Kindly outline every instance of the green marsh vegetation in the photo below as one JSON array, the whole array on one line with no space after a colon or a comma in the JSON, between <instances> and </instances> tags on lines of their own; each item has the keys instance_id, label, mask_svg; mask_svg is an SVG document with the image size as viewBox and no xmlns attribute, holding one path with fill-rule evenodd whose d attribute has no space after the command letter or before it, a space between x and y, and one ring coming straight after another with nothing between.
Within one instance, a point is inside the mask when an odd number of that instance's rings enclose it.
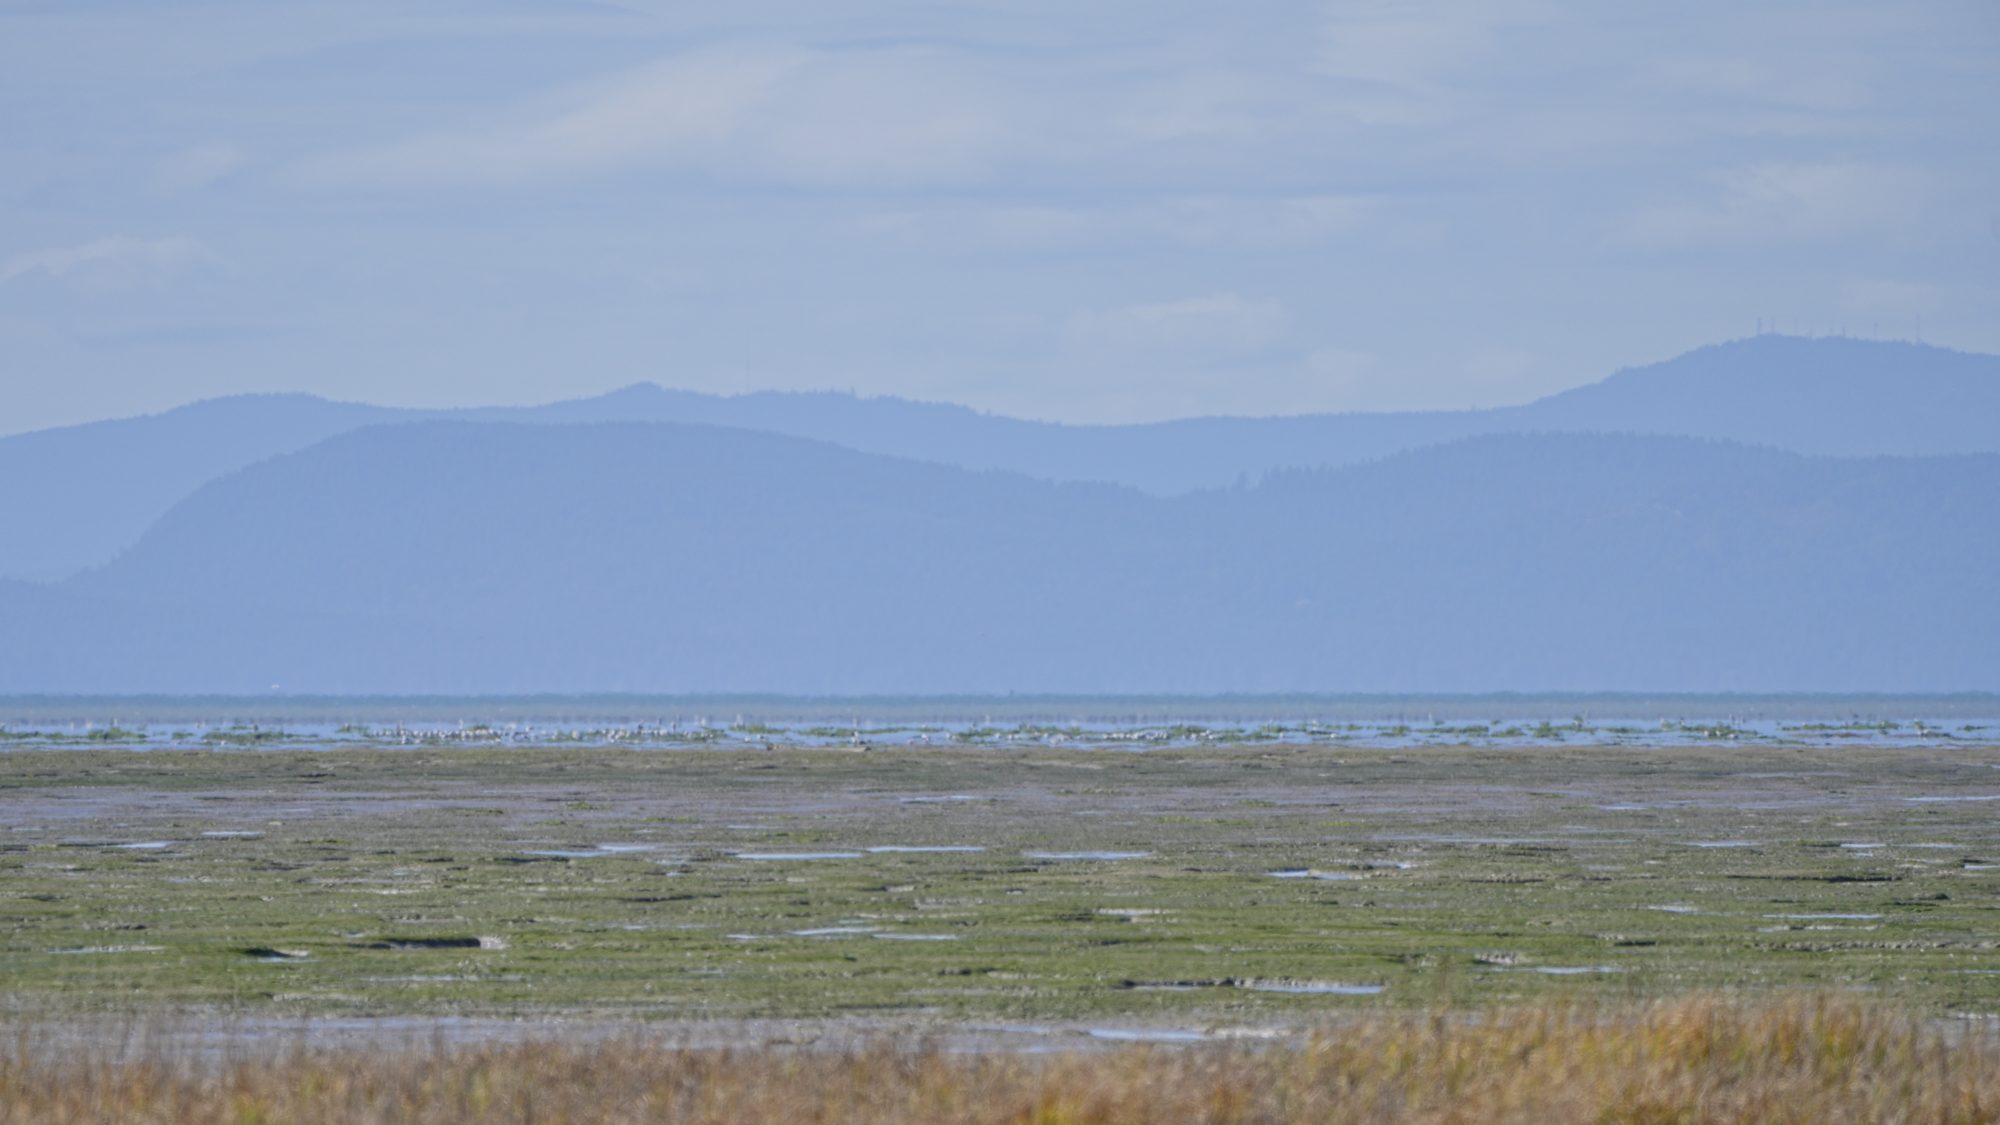
<instances>
[{"instance_id":1,"label":"green marsh vegetation","mask_svg":"<svg viewBox=\"0 0 2000 1125\"><path fill-rule=\"evenodd\" d=\"M659 750L560 747L182 751L16 750L0 756L0 956L10 1010L50 1015L184 1011L284 1018L335 1015L575 1016L620 1019L1020 1020L1188 1027L1291 1026L1372 1009L1487 1008L1577 996L1634 1001L1694 993L1846 988L1938 1016L2000 1012L2000 749L1962 742L1948 747L1371 748L1250 744L1128 753L1034 748Z\"/></svg>"}]
</instances>

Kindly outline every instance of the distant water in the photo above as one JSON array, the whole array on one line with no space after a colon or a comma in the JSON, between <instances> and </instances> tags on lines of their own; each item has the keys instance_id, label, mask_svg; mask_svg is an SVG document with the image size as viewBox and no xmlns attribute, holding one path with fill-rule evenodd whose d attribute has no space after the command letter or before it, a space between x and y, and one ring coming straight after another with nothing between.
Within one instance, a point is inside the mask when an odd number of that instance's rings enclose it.
<instances>
[{"instance_id":1,"label":"distant water","mask_svg":"<svg viewBox=\"0 0 2000 1125\"><path fill-rule=\"evenodd\" d=\"M0 697L0 746L71 746L296 748L348 745L628 745L658 747L804 745L1052 745L1124 749L1276 742L1369 746L1755 743L1801 745L1902 745L2000 741L2000 694L1942 695L1788 695L1118 696L890 697L815 698L774 696L266 697Z\"/></svg>"},{"instance_id":2,"label":"distant water","mask_svg":"<svg viewBox=\"0 0 2000 1125\"><path fill-rule=\"evenodd\" d=\"M1512 693L1425 695L1366 694L845 696L725 695L295 696L291 695L181 696L0 695L0 721L37 722L103 721L110 717L143 722L241 721L270 723L447 722L633 723L637 721L835 723L859 720L872 723L1069 722L1128 724L1172 722L1348 721L1357 722L1600 720L1613 716L1690 721L1730 719L1798 721L2000 719L2000 691L1940 694L1776 694Z\"/></svg>"}]
</instances>

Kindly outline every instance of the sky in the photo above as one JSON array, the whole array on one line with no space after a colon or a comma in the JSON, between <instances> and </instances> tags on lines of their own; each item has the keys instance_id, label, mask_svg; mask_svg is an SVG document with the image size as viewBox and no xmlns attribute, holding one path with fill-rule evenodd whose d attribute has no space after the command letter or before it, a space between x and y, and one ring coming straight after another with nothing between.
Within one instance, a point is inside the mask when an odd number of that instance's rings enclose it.
<instances>
[{"instance_id":1,"label":"sky","mask_svg":"<svg viewBox=\"0 0 2000 1125\"><path fill-rule=\"evenodd\" d=\"M286 391L417 407L535 402L594 394L639 381L713 392L825 388L953 402L1040 420L1123 422L1191 415L1478 407L1519 402L1754 330L1905 338L2000 353L2000 6L1989 0L1633 0L1377 0L1226 5L1167 0L973 2L460 0L0 0L0 434L156 410L219 394Z\"/></svg>"}]
</instances>

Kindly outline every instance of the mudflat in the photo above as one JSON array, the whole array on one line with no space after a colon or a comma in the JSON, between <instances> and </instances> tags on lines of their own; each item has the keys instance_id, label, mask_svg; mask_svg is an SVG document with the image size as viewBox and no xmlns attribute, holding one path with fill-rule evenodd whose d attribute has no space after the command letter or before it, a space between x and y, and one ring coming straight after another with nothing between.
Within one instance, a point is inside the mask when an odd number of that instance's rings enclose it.
<instances>
[{"instance_id":1,"label":"mudflat","mask_svg":"<svg viewBox=\"0 0 2000 1125\"><path fill-rule=\"evenodd\" d=\"M54 749L0 753L0 965L12 1014L48 1020L163 1013L249 1021L376 1018L605 1021L809 1021L813 1024L1056 1026L1135 1036L1297 1027L1368 1009L1486 1008L1576 995L1621 1002L1709 991L1855 990L1935 1017L2000 1012L2000 745L1911 747L1603 746L1378 749L1274 744L1131 751L1010 748L647 750L569 747L154 751Z\"/></svg>"}]
</instances>

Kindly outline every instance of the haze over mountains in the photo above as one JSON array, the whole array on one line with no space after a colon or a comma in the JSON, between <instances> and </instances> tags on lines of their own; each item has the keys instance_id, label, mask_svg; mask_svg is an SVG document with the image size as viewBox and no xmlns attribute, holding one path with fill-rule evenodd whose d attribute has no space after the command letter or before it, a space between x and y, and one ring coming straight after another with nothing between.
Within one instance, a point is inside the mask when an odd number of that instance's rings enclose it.
<instances>
[{"instance_id":1,"label":"haze over mountains","mask_svg":"<svg viewBox=\"0 0 2000 1125\"><path fill-rule=\"evenodd\" d=\"M1465 413L1196 420L1137 427L1064 427L984 416L958 408L831 395L701 396L646 387L553 407L432 415L290 397L219 400L158 416L0 439L8 575L80 572L56 583L0 582L0 692L300 692L759 691L808 693L1627 690L1661 691L1958 690L2000 687L2000 360L1907 345L1763 337L1708 349L1516 409Z\"/></svg>"},{"instance_id":2,"label":"haze over mountains","mask_svg":"<svg viewBox=\"0 0 2000 1125\"><path fill-rule=\"evenodd\" d=\"M1555 431L1651 433L1726 439L1821 455L1930 454L2000 451L2000 358L1902 343L1764 336L1710 347L1518 407L1476 411L1192 419L1134 426L1066 426L987 415L956 406L822 393L766 393L719 397L643 384L600 397L528 408L416 411L334 402L298 395L246 396L206 401L169 412L0 438L0 578L51 580L109 561L195 488L226 473L366 425L446 419L550 424L607 421L666 421L740 427L822 440L859 450L975 469L1002 469L1052 480L1121 483L1159 496L1228 485L1278 469L1351 464L1475 434Z\"/></svg>"}]
</instances>

